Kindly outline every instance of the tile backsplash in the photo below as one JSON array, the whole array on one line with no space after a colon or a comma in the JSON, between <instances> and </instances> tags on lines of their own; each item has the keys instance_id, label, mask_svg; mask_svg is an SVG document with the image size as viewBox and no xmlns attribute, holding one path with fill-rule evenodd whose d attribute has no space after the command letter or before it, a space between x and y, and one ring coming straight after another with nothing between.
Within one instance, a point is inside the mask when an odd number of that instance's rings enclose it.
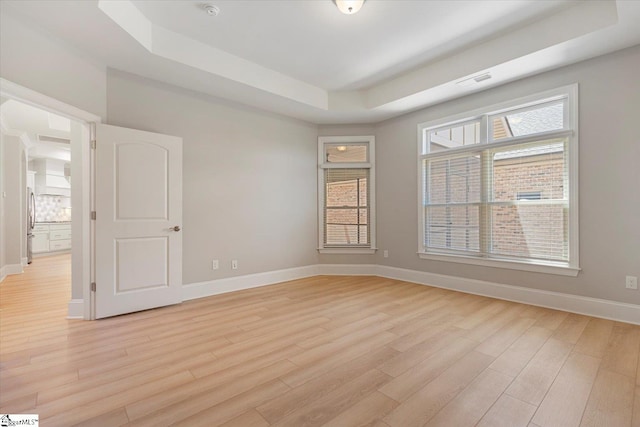
<instances>
[{"instance_id":1,"label":"tile backsplash","mask_svg":"<svg viewBox=\"0 0 640 427\"><path fill-rule=\"evenodd\" d=\"M70 200L68 197L48 195L38 195L36 198L36 222L48 222L71 221L71 215Z\"/></svg>"}]
</instances>

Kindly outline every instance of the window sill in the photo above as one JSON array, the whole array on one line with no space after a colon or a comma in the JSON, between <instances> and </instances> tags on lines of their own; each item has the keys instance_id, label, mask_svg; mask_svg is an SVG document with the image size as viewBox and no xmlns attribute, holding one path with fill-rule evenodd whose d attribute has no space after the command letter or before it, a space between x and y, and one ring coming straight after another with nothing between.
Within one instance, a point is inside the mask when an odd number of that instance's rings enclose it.
<instances>
[{"instance_id":1,"label":"window sill","mask_svg":"<svg viewBox=\"0 0 640 427\"><path fill-rule=\"evenodd\" d=\"M555 265L549 264L538 264L531 262L514 261L508 260L484 259L459 255L449 255L429 253L417 253L421 259L460 263L506 269L535 272L549 274L576 277L581 269L560 264Z\"/></svg>"},{"instance_id":2,"label":"window sill","mask_svg":"<svg viewBox=\"0 0 640 427\"><path fill-rule=\"evenodd\" d=\"M377 248L318 248L319 253L324 254L375 254Z\"/></svg>"}]
</instances>

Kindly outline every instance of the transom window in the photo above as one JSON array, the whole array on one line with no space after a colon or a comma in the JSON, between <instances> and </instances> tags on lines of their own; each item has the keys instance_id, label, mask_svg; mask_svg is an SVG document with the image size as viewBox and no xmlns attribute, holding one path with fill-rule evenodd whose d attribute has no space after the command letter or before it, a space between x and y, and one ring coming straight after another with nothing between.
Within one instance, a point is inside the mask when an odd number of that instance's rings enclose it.
<instances>
[{"instance_id":1,"label":"transom window","mask_svg":"<svg viewBox=\"0 0 640 427\"><path fill-rule=\"evenodd\" d=\"M578 150L576 101L578 89L576 85L439 121L419 125L420 234L419 255L424 258L571 275L576 275L578 270L577 161Z\"/></svg>"},{"instance_id":2,"label":"transom window","mask_svg":"<svg viewBox=\"0 0 640 427\"><path fill-rule=\"evenodd\" d=\"M318 177L319 187L319 251L331 253L352 252L369 253L374 251L375 231L373 226L374 210L374 136L362 137L319 137L319 173Z\"/></svg>"}]
</instances>

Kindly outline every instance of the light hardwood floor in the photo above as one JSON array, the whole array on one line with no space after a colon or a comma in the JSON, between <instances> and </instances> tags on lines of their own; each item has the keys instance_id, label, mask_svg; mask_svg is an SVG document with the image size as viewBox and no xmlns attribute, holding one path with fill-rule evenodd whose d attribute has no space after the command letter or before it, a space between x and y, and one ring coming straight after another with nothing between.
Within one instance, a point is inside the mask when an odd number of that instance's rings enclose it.
<instances>
[{"instance_id":1,"label":"light hardwood floor","mask_svg":"<svg viewBox=\"0 0 640 427\"><path fill-rule=\"evenodd\" d=\"M192 301L179 305L91 322L65 319L70 277L69 256L40 258L21 275L11 276L0 284L0 413L38 413L43 426L162 426L166 425L259 427L266 426L376 426L380 427L443 426L640 426L640 327L626 324L374 277L316 277Z\"/></svg>"}]
</instances>

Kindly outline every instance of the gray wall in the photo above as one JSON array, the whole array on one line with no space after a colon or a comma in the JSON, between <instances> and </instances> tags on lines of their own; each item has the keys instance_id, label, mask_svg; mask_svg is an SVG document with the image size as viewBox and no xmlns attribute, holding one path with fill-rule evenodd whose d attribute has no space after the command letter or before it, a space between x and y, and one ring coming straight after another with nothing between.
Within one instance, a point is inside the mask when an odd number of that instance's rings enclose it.
<instances>
[{"instance_id":1,"label":"gray wall","mask_svg":"<svg viewBox=\"0 0 640 427\"><path fill-rule=\"evenodd\" d=\"M640 276L640 143L637 122L640 118L640 46L625 50L526 79L460 99L448 102L381 123L376 126L378 246L381 250L374 256L377 263L397 267L605 299L640 304L640 292L625 289L625 275ZM417 182L417 124L570 84L579 82L580 262L582 270L576 278L418 259L416 254L418 245ZM382 258L382 249L389 249L389 259ZM342 256L337 262L351 262Z\"/></svg>"},{"instance_id":2,"label":"gray wall","mask_svg":"<svg viewBox=\"0 0 640 427\"><path fill-rule=\"evenodd\" d=\"M183 280L185 284L232 276L317 264L316 239L316 160L317 126L240 106L120 72L110 71L108 75L108 124L179 136L183 138ZM212 271L210 262L219 258L220 270ZM231 259L238 259L239 270L231 270Z\"/></svg>"},{"instance_id":3,"label":"gray wall","mask_svg":"<svg viewBox=\"0 0 640 427\"><path fill-rule=\"evenodd\" d=\"M2 153L2 162L0 166L0 172L2 176L2 187L0 191L6 192L2 205L3 213L1 245L0 249L2 253L0 259L3 263L0 268L9 265L16 267L21 265L24 244L26 213L22 208L26 193L24 180L22 159L24 154L24 146L18 137L4 134L0 132L1 136L0 149Z\"/></svg>"},{"instance_id":4,"label":"gray wall","mask_svg":"<svg viewBox=\"0 0 640 427\"><path fill-rule=\"evenodd\" d=\"M3 193L5 185L5 181L4 177L5 173L5 147L4 134L0 131L0 273L2 272L2 268L6 265L6 248L5 223L5 197L3 197ZM2 279L2 274L0 274L0 279Z\"/></svg>"},{"instance_id":5,"label":"gray wall","mask_svg":"<svg viewBox=\"0 0 640 427\"><path fill-rule=\"evenodd\" d=\"M88 59L86 55L47 33L41 32L31 23L26 23L9 8L2 8L0 15L0 77L102 117L106 114L106 69Z\"/></svg>"}]
</instances>

